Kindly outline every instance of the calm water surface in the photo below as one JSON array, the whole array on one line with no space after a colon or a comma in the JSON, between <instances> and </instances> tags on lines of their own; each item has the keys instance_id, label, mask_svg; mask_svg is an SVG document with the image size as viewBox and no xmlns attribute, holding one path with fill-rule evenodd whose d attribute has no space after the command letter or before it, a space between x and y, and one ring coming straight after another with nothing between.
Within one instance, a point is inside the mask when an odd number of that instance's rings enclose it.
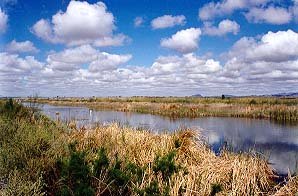
<instances>
[{"instance_id":1,"label":"calm water surface","mask_svg":"<svg viewBox=\"0 0 298 196\"><path fill-rule=\"evenodd\" d=\"M79 126L86 125L90 125L98 123L108 124L114 122L118 122L122 125L126 125L134 127L139 127L159 132L164 130L173 131L182 128L190 128L199 130L215 152L218 152L222 146L228 144L229 148L235 152L244 151L248 151L252 149L263 154L269 161L276 171L281 174L286 174L290 170L293 174L296 170L296 166L298 162L298 126L293 126L276 124L267 120L250 119L240 118L211 117L197 118L192 119L188 118L182 118L174 120L168 118L155 115L126 112L110 111L98 111L90 110L86 107L55 106L44 104L39 106L43 113L56 120L56 112L59 112L59 116L61 120L66 121L75 120Z\"/></svg>"}]
</instances>

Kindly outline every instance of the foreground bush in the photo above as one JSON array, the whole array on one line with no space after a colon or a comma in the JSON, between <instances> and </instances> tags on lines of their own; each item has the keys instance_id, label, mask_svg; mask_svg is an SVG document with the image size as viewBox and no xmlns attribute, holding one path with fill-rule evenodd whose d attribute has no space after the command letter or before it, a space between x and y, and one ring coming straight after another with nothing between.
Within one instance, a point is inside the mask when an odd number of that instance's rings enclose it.
<instances>
[{"instance_id":1,"label":"foreground bush","mask_svg":"<svg viewBox=\"0 0 298 196\"><path fill-rule=\"evenodd\" d=\"M63 129L58 127L54 122L32 110L24 107L9 100L5 103L0 103L0 179L4 185L1 186L7 188L3 194L13 195L39 195L44 192L43 177L46 172L51 168L56 161L57 158L61 156L61 151L63 148L64 142L58 139L61 135ZM21 189L25 192L20 192Z\"/></svg>"},{"instance_id":2,"label":"foreground bush","mask_svg":"<svg viewBox=\"0 0 298 196\"><path fill-rule=\"evenodd\" d=\"M293 194L298 190L297 179L292 177L286 186L276 185L274 173L265 160L250 154L235 154L224 151L217 157L199 137L194 131L186 130L171 134L154 134L147 131L140 131L116 125L100 126L91 130L83 130L69 129L56 124L41 115L28 109L13 103L12 109L3 109L6 104L1 104L0 123L0 195L124 195L272 195Z\"/></svg>"}]
</instances>

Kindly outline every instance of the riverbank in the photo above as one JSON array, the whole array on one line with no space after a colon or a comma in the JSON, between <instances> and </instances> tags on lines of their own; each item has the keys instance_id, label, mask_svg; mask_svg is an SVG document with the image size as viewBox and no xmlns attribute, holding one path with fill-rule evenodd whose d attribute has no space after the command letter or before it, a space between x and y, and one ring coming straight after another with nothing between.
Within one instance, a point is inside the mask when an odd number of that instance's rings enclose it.
<instances>
[{"instance_id":1,"label":"riverbank","mask_svg":"<svg viewBox=\"0 0 298 196\"><path fill-rule=\"evenodd\" d=\"M34 102L68 106L85 106L91 109L102 110L111 110L129 112L135 112L152 114L165 116L173 118L190 117L188 118L205 117L236 117L247 118L268 119L282 123L298 123L298 98L287 99L267 97L230 98L223 99L217 98L200 98L188 97L182 98L166 97L162 98L150 97L134 97L130 98L91 98L87 99L81 98L71 98L49 99L27 99L24 101L30 101Z\"/></svg>"},{"instance_id":2,"label":"riverbank","mask_svg":"<svg viewBox=\"0 0 298 196\"><path fill-rule=\"evenodd\" d=\"M66 126L52 121L31 109L25 108L9 101L0 105L0 125L1 129L0 146L0 175L5 184L0 191L0 195L40 195L44 194L53 195L93 195L97 194L110 195L224 195L292 195L298 190L297 179L293 178L284 186L279 186L276 182L276 177L273 170L263 158L252 154L235 154L224 150L217 157L194 131L186 130L171 134L155 134L147 131L118 126L117 124L102 126L89 130L84 129L78 130L73 126Z\"/></svg>"}]
</instances>

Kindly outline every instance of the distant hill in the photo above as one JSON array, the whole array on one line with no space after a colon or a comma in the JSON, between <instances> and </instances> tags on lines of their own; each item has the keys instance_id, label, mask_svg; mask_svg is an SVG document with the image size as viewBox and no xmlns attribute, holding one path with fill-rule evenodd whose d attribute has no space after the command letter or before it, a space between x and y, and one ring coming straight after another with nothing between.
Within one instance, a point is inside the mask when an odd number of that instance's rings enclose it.
<instances>
[{"instance_id":1,"label":"distant hill","mask_svg":"<svg viewBox=\"0 0 298 196\"><path fill-rule=\"evenodd\" d=\"M204 97L200 94L194 94L196 95L192 95L192 97Z\"/></svg>"},{"instance_id":2,"label":"distant hill","mask_svg":"<svg viewBox=\"0 0 298 196\"><path fill-rule=\"evenodd\" d=\"M291 92L289 93L282 93L272 94L256 95L251 95L241 96L226 94L224 94L225 98L229 98L250 97L296 97L294 98L298 97L298 92ZM200 94L194 94L196 95L192 95L191 97L205 97ZM218 95L220 96L206 96L209 97L220 97L223 95Z\"/></svg>"},{"instance_id":3,"label":"distant hill","mask_svg":"<svg viewBox=\"0 0 298 196\"><path fill-rule=\"evenodd\" d=\"M298 92L294 93L283 93L273 94L270 96L279 97L298 97Z\"/></svg>"},{"instance_id":4,"label":"distant hill","mask_svg":"<svg viewBox=\"0 0 298 196\"><path fill-rule=\"evenodd\" d=\"M231 98L235 97L239 97L241 96L229 95L224 94L225 98Z\"/></svg>"}]
</instances>

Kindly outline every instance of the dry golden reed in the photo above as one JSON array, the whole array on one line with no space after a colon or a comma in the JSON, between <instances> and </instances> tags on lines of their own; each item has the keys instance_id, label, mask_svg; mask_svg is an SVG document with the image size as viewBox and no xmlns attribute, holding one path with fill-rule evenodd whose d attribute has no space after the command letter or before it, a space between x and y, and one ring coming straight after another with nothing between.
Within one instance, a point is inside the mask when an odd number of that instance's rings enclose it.
<instances>
[{"instance_id":1,"label":"dry golden reed","mask_svg":"<svg viewBox=\"0 0 298 196\"><path fill-rule=\"evenodd\" d=\"M263 195L273 190L275 174L265 160L255 156L246 154L235 154L228 152L224 152L217 156L210 150L194 131L187 130L171 134L156 134L146 131L139 131L114 124L110 126L101 126L91 130L72 132L70 137L70 141L77 141L77 146L78 150L87 151L91 151L100 147L105 147L111 160L116 153L122 160L126 160L142 167L147 166L146 171L140 184L134 184L135 187L141 189L149 185L153 177L153 173L152 164L157 154L164 155L173 150L177 150L175 161L179 165L188 171L182 170L172 176L170 180L170 195L179 195L179 191L184 190L184 195L210 195L212 190L212 186L219 185L222 189L217 195ZM91 160L96 157L96 153L89 153L87 157ZM179 142L179 147L177 148L176 142ZM159 187L164 186L160 182Z\"/></svg>"}]
</instances>

